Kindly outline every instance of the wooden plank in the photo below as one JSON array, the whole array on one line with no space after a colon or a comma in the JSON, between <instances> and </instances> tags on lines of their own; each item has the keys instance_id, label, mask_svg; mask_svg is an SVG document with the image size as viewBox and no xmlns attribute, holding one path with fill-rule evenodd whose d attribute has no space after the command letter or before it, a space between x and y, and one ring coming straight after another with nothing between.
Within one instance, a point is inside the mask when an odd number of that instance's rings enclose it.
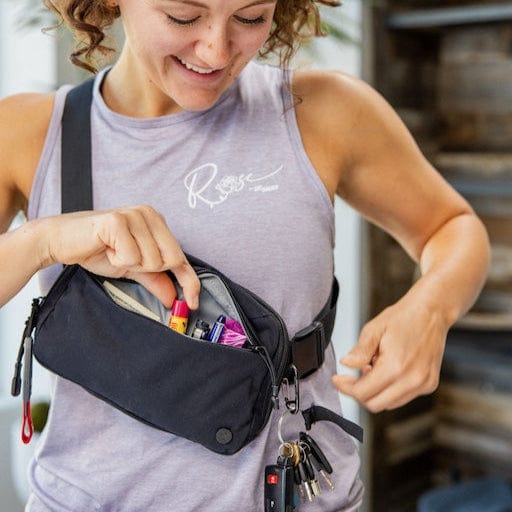
<instances>
[{"instance_id":1,"label":"wooden plank","mask_svg":"<svg viewBox=\"0 0 512 512\"><path fill-rule=\"evenodd\" d=\"M474 311L470 311L457 322L456 326L461 328L479 330L477 331L496 330L500 330L507 331L512 330L512 314L502 313L494 313Z\"/></svg>"},{"instance_id":2,"label":"wooden plank","mask_svg":"<svg viewBox=\"0 0 512 512\"><path fill-rule=\"evenodd\" d=\"M495 432L502 431L502 441L508 443L512 442L512 393L501 393L493 391L492 388L487 389L477 389L455 384L442 383L437 392L436 411L441 422L448 420L456 422L461 425L470 426L481 431L483 436L489 436L485 432L491 431L498 442L500 436ZM435 439L439 440L438 426L436 426ZM512 450L512 444L508 449Z\"/></svg>"},{"instance_id":3,"label":"wooden plank","mask_svg":"<svg viewBox=\"0 0 512 512\"><path fill-rule=\"evenodd\" d=\"M433 430L435 425L436 417L434 411L430 410L423 413L396 422L386 427L384 437L385 449L387 453L387 464L397 464L409 458L420 455L432 448L433 440Z\"/></svg>"},{"instance_id":4,"label":"wooden plank","mask_svg":"<svg viewBox=\"0 0 512 512\"><path fill-rule=\"evenodd\" d=\"M409 29L428 28L466 24L497 22L512 19L512 6L504 4L490 4L488 5L474 5L457 7L430 9L417 9L413 11L397 12L387 15L386 22L387 27L394 29Z\"/></svg>"},{"instance_id":5,"label":"wooden plank","mask_svg":"<svg viewBox=\"0 0 512 512\"><path fill-rule=\"evenodd\" d=\"M512 331L485 331L452 329L448 336L441 371L441 377L442 383L465 385L477 389L491 389L497 393L512 394ZM512 404L512 396L508 408Z\"/></svg>"},{"instance_id":6,"label":"wooden plank","mask_svg":"<svg viewBox=\"0 0 512 512\"><path fill-rule=\"evenodd\" d=\"M507 439L499 438L494 435L489 435L484 432L453 424L441 423L436 428L434 435L435 443L441 446L446 446L461 452L477 455L507 464L512 464L512 438Z\"/></svg>"},{"instance_id":7,"label":"wooden plank","mask_svg":"<svg viewBox=\"0 0 512 512\"><path fill-rule=\"evenodd\" d=\"M435 157L433 163L437 169L455 179L456 178L478 178L484 180L500 180L508 179L512 180L512 153L494 152L461 152L439 152Z\"/></svg>"}]
</instances>

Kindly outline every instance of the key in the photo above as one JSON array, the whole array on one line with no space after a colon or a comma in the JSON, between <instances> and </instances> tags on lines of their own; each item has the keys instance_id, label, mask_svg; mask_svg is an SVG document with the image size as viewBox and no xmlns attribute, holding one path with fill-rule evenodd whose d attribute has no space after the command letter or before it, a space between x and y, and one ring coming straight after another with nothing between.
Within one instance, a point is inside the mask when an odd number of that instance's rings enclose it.
<instances>
[{"instance_id":1,"label":"key","mask_svg":"<svg viewBox=\"0 0 512 512\"><path fill-rule=\"evenodd\" d=\"M277 464L273 465L269 465L265 467L264 497L265 507L265 512L292 512L294 508L294 479L292 458L288 456L278 455Z\"/></svg>"},{"instance_id":2,"label":"key","mask_svg":"<svg viewBox=\"0 0 512 512\"><path fill-rule=\"evenodd\" d=\"M335 487L334 483L329 476L333 471L331 464L328 462L327 458L316 442L309 435L304 432L300 432L300 440L308 446L310 455L309 460L320 474L331 491L333 491Z\"/></svg>"},{"instance_id":3,"label":"key","mask_svg":"<svg viewBox=\"0 0 512 512\"><path fill-rule=\"evenodd\" d=\"M298 466L294 466L294 478L295 486L297 490L299 497L300 500L303 501L305 500L305 494L300 475L298 468Z\"/></svg>"},{"instance_id":4,"label":"key","mask_svg":"<svg viewBox=\"0 0 512 512\"><path fill-rule=\"evenodd\" d=\"M294 443L289 443L291 444L293 463L294 466L297 466L300 461L301 457L301 454L299 444L296 442L292 442Z\"/></svg>"},{"instance_id":5,"label":"key","mask_svg":"<svg viewBox=\"0 0 512 512\"><path fill-rule=\"evenodd\" d=\"M311 454L308 446L305 444L304 451L304 458L303 462L311 489L314 496L316 497L321 495L322 490L318 481L316 477L315 471L311 462L310 457L311 459Z\"/></svg>"},{"instance_id":6,"label":"key","mask_svg":"<svg viewBox=\"0 0 512 512\"><path fill-rule=\"evenodd\" d=\"M332 474L333 470L332 467L324 453L310 435L304 432L300 432L300 440L308 445L310 449L311 454L320 464L323 468L326 473Z\"/></svg>"},{"instance_id":7,"label":"key","mask_svg":"<svg viewBox=\"0 0 512 512\"><path fill-rule=\"evenodd\" d=\"M301 482L305 492L307 498L309 502L313 502L313 492L309 481L307 472L303 462L302 463L302 459L298 464L297 466L300 477Z\"/></svg>"},{"instance_id":8,"label":"key","mask_svg":"<svg viewBox=\"0 0 512 512\"><path fill-rule=\"evenodd\" d=\"M280 456L289 457L293 457L294 453L292 443L288 442L281 444L279 448L279 454Z\"/></svg>"}]
</instances>

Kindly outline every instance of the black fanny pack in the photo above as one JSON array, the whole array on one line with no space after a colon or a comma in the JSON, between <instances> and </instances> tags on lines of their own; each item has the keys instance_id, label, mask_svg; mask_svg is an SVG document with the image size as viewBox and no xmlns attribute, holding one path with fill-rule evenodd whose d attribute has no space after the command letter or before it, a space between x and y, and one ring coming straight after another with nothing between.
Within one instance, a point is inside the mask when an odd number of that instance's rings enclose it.
<instances>
[{"instance_id":1,"label":"black fanny pack","mask_svg":"<svg viewBox=\"0 0 512 512\"><path fill-rule=\"evenodd\" d=\"M22 359L24 355L23 384L24 421L22 436L27 443L31 435L30 401L32 352L41 364L53 372L81 386L87 391L140 421L198 443L219 454L233 454L254 439L267 423L273 408L278 408L280 386L284 379L306 377L322 365L334 323L338 287L335 280L331 296L313 323L290 340L282 318L259 297L201 260L187 255L201 282L198 317L212 322L221 315L228 316L242 326L246 340L242 347L229 346L198 339L171 329L167 325L120 305L106 289L105 278L95 275L76 265L65 267L45 298L33 300L32 313L27 321L16 364L12 388L13 395L20 394ZM90 163L90 137L83 134L88 121L92 83L87 82L68 94L63 120L62 200L64 212L92 209L92 194ZM347 420L320 407L313 406L303 413L307 426L319 420L333 421L361 441L362 429ZM134 282L107 279L108 283L121 285Z\"/></svg>"},{"instance_id":2,"label":"black fanny pack","mask_svg":"<svg viewBox=\"0 0 512 512\"><path fill-rule=\"evenodd\" d=\"M189 257L201 281L200 309L196 314L209 321L223 314L235 319L243 326L247 339L242 349L194 338L171 329L165 324L119 305L111 297L103 284L105 279L91 273L76 265L65 268L45 298L34 304L33 321L27 332L35 329L33 354L42 365L53 372L79 385L96 396L128 414L153 426L197 442L218 453L232 454L254 439L265 425L273 408L277 406L279 387L291 364L291 344L281 319L267 304L208 265Z\"/></svg>"}]
</instances>

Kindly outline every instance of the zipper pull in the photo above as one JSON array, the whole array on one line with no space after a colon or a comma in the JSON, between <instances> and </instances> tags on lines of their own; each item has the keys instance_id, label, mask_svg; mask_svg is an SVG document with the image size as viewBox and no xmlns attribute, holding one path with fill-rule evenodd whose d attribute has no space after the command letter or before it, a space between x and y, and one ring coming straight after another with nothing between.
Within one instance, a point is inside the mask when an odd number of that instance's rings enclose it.
<instances>
[{"instance_id":1,"label":"zipper pull","mask_svg":"<svg viewBox=\"0 0 512 512\"><path fill-rule=\"evenodd\" d=\"M261 355L266 365L269 370L271 376L272 388L271 402L272 402L273 409L279 410L279 393L280 387L277 382L275 369L269 354L267 348L261 345L253 346L252 349Z\"/></svg>"},{"instance_id":2,"label":"zipper pull","mask_svg":"<svg viewBox=\"0 0 512 512\"><path fill-rule=\"evenodd\" d=\"M33 424L31 414L30 402L32 382L32 358L33 341L32 334L42 298L37 298L32 300L32 305L30 314L26 321L14 369L14 374L11 385L11 392L12 396L17 396L23 391L22 397L23 401L23 418L21 436L23 443L28 444L32 438L33 432ZM23 369L23 381L21 378L22 367Z\"/></svg>"},{"instance_id":3,"label":"zipper pull","mask_svg":"<svg viewBox=\"0 0 512 512\"><path fill-rule=\"evenodd\" d=\"M33 359L32 356L33 340L31 334L24 339L24 358L23 365L24 363L23 376L23 419L21 433L21 438L24 444L28 444L32 437L34 430L31 412L31 407L30 403L32 383L32 363Z\"/></svg>"},{"instance_id":4,"label":"zipper pull","mask_svg":"<svg viewBox=\"0 0 512 512\"><path fill-rule=\"evenodd\" d=\"M11 395L14 397L19 396L21 389L21 380L22 360L24 353L25 340L32 332L42 298L41 297L33 299L30 314L26 321L17 356L14 368L14 373L11 385Z\"/></svg>"}]
</instances>

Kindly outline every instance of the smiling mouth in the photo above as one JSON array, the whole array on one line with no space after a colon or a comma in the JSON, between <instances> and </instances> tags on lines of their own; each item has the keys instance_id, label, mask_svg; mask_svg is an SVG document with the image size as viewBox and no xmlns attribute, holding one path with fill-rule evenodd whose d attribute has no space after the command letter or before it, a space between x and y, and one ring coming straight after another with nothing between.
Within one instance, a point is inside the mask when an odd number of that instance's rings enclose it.
<instances>
[{"instance_id":1,"label":"smiling mouth","mask_svg":"<svg viewBox=\"0 0 512 512\"><path fill-rule=\"evenodd\" d=\"M219 71L219 69L204 68L200 67L194 65L189 63L178 57L176 57L176 60L189 70L190 70L202 75L209 75L217 71Z\"/></svg>"}]
</instances>

